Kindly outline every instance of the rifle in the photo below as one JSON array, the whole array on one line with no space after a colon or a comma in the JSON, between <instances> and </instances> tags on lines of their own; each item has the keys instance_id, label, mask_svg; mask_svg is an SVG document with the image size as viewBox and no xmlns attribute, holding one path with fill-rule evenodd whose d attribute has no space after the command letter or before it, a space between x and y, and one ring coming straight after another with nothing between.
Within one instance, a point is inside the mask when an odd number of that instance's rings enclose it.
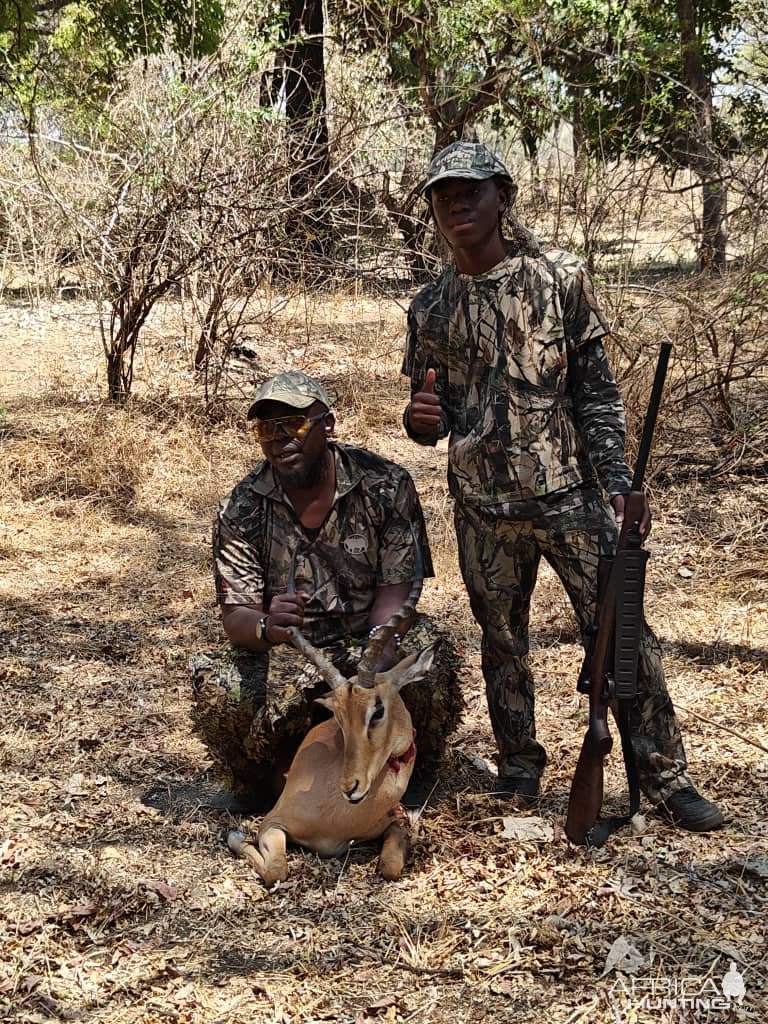
<instances>
[{"instance_id":1,"label":"rifle","mask_svg":"<svg viewBox=\"0 0 768 1024\"><path fill-rule=\"evenodd\" d=\"M648 552L643 549L639 526L645 504L642 488L672 344L666 339L661 346L630 492L626 498L623 521L615 555L612 559L601 559L598 575L597 613L577 686L578 691L589 694L589 723L572 781L565 831L572 843L601 846L612 832L630 820L639 808L639 783L631 742L630 718L636 695L637 668L643 624L643 596ZM614 701L617 707L616 714L629 786L630 806L629 815L598 821L603 798L604 761L614 745L607 724L607 708Z\"/></svg>"}]
</instances>

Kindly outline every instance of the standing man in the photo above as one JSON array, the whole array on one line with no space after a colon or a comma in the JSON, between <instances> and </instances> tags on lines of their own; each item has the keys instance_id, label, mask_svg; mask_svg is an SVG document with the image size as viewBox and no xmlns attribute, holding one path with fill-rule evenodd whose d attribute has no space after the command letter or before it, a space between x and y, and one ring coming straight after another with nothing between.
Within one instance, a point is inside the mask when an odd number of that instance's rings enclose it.
<instances>
[{"instance_id":1,"label":"standing man","mask_svg":"<svg viewBox=\"0 0 768 1024\"><path fill-rule=\"evenodd\" d=\"M404 413L405 431L418 444L431 445L449 435L448 470L462 573L474 615L482 629L482 662L491 721L498 747L498 795L524 805L537 801L547 753L536 738L528 633L530 600L542 554L557 572L576 611L583 637L595 617L598 558L613 553L632 477L624 456L624 408L601 342L609 330L598 307L588 273L578 257L558 249L542 249L531 234L509 217L512 239L505 238L501 226L515 199L517 188L501 160L482 144L457 142L435 155L421 189L440 232L451 248L455 264L417 294L410 307L403 372L411 379L411 400ZM658 642L647 627L642 640L632 743L644 793L675 824L692 831L709 831L724 823L719 810L697 792L690 779L677 720L665 685ZM648 506L639 529L646 536L651 526Z\"/></svg>"},{"instance_id":2,"label":"standing man","mask_svg":"<svg viewBox=\"0 0 768 1024\"><path fill-rule=\"evenodd\" d=\"M422 510L411 477L403 468L369 451L332 440L335 420L328 395L320 383L299 371L289 371L262 383L247 416L264 457L220 504L212 540L216 590L224 628L232 645L222 661L205 657L193 659L193 726L212 754L218 772L244 807L259 797L271 800L282 787L282 776L317 714L312 700L328 689L317 670L289 643L288 627L296 627L347 676L353 675L368 639L404 604L415 579L433 575ZM382 653L378 668L384 671L406 655L435 643L435 658L428 677L402 692L416 731L417 762L406 802L419 806L428 796L447 736L457 726L462 706L457 671L458 660L445 635L424 615L404 622Z\"/></svg>"}]
</instances>

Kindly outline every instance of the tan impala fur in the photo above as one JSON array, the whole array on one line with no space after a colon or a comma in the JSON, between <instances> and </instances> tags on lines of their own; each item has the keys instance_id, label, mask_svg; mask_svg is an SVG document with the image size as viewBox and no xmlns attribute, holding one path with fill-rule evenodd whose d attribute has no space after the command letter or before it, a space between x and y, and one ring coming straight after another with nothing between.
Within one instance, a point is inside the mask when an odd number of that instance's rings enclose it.
<instances>
[{"instance_id":1,"label":"tan impala fur","mask_svg":"<svg viewBox=\"0 0 768 1024\"><path fill-rule=\"evenodd\" d=\"M407 850L407 839L403 824L405 813L399 804L413 770L415 751L411 717L398 692L404 685L422 678L432 665L433 651L431 647L400 662L387 672L373 675L373 686L358 686L357 677L339 682L327 696L318 700L333 712L334 717L312 728L300 746L287 773L285 787L274 808L263 818L258 837L258 848L244 843L241 833L230 833L229 847L249 859L267 886L287 877L286 843L290 841L329 858L343 854L353 842L384 837L379 866L382 876L392 880L401 874Z\"/></svg>"}]
</instances>

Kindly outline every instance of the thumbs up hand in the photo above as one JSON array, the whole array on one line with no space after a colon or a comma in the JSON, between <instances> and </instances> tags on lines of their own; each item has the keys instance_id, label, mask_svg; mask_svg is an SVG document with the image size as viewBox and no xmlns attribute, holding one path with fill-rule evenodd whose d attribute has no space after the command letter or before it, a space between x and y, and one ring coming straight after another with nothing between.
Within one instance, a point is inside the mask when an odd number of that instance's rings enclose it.
<instances>
[{"instance_id":1,"label":"thumbs up hand","mask_svg":"<svg viewBox=\"0 0 768 1024\"><path fill-rule=\"evenodd\" d=\"M432 435L438 431L441 421L441 406L439 397L435 393L436 370L428 369L421 390L413 395L408 410L408 423L411 430L417 434Z\"/></svg>"}]
</instances>

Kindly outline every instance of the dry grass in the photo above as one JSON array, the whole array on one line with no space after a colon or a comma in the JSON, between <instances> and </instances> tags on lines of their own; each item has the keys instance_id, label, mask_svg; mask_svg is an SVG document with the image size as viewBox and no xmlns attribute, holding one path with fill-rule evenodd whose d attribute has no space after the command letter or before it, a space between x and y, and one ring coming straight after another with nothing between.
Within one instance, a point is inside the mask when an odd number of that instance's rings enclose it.
<instances>
[{"instance_id":1,"label":"dry grass","mask_svg":"<svg viewBox=\"0 0 768 1024\"><path fill-rule=\"evenodd\" d=\"M34 1023L56 1019L115 1024L158 1022L288 1024L392 1022L686 1022L767 1019L765 878L768 873L768 554L764 521L765 479L724 472L711 482L691 476L674 484L674 465L654 483L655 518L647 611L663 642L670 689L679 702L693 774L727 814L727 829L710 837L683 834L649 815L645 834L619 833L603 851L574 850L562 832L569 783L584 727L584 704L573 694L579 655L572 616L556 579L543 570L533 614L534 666L540 686L539 732L551 755L540 811L552 838L505 839L500 808L485 792L493 749L479 670L478 639L457 572L442 445L436 452L410 445L398 426L406 391L398 375L402 316L397 304L335 296L322 303L292 303L275 332L257 341L259 367L299 366L322 377L336 395L340 436L379 449L411 468L427 510L438 575L425 589L424 606L449 626L466 658L467 712L444 772L442 798L417 821L409 866L401 882L385 884L375 874L375 851L361 848L340 862L292 852L290 881L270 893L221 843L228 819L199 802L207 752L190 733L187 656L222 640L209 577L209 531L215 503L250 465L255 451L237 421L252 383L246 366L231 394L233 417L214 428L205 427L171 305L160 309L149 325L135 399L125 411L105 408L92 310L73 306L0 310L2 409L0 552L3 609L0 708L0 911L2 1020ZM733 959L746 978L745 1004L727 1011L626 1008L610 991L619 975L603 969L613 943L623 935L644 957L639 977L721 979ZM611 759L608 804L624 799L620 758ZM148 790L165 794L164 811L141 802Z\"/></svg>"}]
</instances>

